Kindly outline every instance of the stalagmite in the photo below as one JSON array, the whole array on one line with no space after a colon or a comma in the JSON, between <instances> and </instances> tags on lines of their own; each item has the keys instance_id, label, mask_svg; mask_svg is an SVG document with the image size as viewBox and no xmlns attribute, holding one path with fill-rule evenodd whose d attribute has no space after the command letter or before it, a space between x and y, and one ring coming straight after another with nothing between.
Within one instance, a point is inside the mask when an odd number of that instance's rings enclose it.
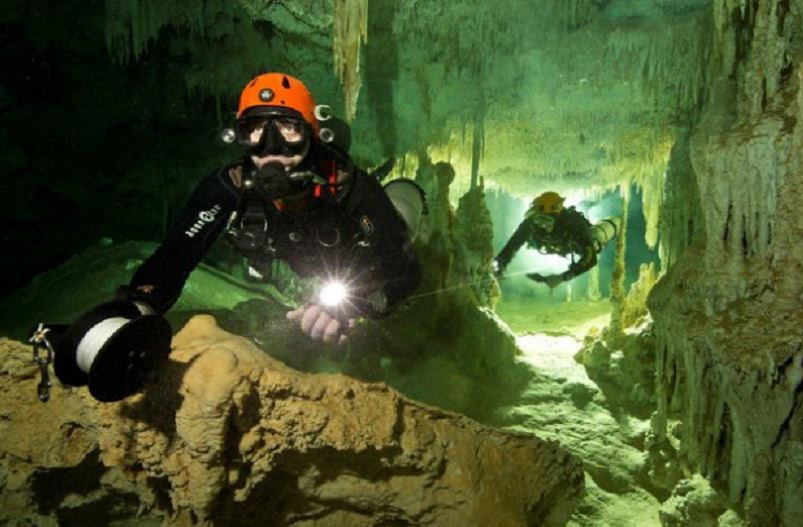
<instances>
[{"instance_id":1,"label":"stalagmite","mask_svg":"<svg viewBox=\"0 0 803 527\"><path fill-rule=\"evenodd\" d=\"M368 0L334 0L334 17L333 40L334 68L344 92L347 120L351 121L356 115L358 97L361 85L360 66L360 48L367 40L368 8Z\"/></svg>"},{"instance_id":2,"label":"stalagmite","mask_svg":"<svg viewBox=\"0 0 803 527\"><path fill-rule=\"evenodd\" d=\"M648 264L643 262L639 267L639 275L636 281L631 284L625 299L625 306L623 314L622 321L624 327L633 327L639 324L639 319L648 314L646 303L647 297L658 279L654 264L651 262Z\"/></svg>"},{"instance_id":3,"label":"stalagmite","mask_svg":"<svg viewBox=\"0 0 803 527\"><path fill-rule=\"evenodd\" d=\"M622 209L622 219L620 231L617 233L616 242L616 251L611 281L611 298L612 308L609 337L614 342L623 335L624 327L625 293L625 258L628 216L628 211L630 199L630 189L629 184L625 183L619 188L623 198Z\"/></svg>"},{"instance_id":4,"label":"stalagmite","mask_svg":"<svg viewBox=\"0 0 803 527\"><path fill-rule=\"evenodd\" d=\"M599 264L588 271L588 281L586 297L590 302L597 302L601 299L600 284L600 275Z\"/></svg>"}]
</instances>

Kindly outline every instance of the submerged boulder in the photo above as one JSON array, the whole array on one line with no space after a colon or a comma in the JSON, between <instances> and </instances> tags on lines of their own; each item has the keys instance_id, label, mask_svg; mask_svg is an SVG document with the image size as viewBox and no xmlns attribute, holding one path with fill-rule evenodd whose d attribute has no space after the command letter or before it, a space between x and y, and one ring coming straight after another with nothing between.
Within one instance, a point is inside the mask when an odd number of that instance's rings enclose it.
<instances>
[{"instance_id":1,"label":"submerged boulder","mask_svg":"<svg viewBox=\"0 0 803 527\"><path fill-rule=\"evenodd\" d=\"M52 401L43 406L35 398L36 369L28 363L27 348L10 340L2 343L5 360L0 374L0 407L4 408L0 431L0 456L5 484L0 501L3 517L55 525L69 517L99 524L137 516L137 523L177 525L283 525L349 526L376 525L564 525L583 489L582 463L557 445L532 436L507 433L485 427L467 418L407 400L383 384L362 382L340 374L303 374L270 357L247 340L220 329L211 316L197 316L175 336L169 361L146 392L119 403L99 404L82 389L54 389Z\"/></svg>"}]
</instances>

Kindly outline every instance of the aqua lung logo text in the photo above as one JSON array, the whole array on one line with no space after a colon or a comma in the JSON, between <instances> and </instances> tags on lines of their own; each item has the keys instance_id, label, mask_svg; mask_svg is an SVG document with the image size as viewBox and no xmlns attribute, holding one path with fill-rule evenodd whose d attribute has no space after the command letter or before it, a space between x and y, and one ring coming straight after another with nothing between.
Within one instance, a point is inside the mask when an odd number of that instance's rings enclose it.
<instances>
[{"instance_id":1,"label":"aqua lung logo text","mask_svg":"<svg viewBox=\"0 0 803 527\"><path fill-rule=\"evenodd\" d=\"M215 219L217 215L222 209L221 205L215 204L211 209L199 212L198 215L198 219L189 229L184 232L190 239L203 230L206 225L212 223Z\"/></svg>"}]
</instances>

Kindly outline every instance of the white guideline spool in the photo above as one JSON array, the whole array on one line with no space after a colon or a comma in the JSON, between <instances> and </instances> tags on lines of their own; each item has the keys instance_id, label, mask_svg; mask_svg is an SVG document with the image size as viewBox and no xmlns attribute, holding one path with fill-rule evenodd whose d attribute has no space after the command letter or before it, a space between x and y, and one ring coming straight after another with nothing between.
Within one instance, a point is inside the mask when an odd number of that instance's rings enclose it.
<instances>
[{"instance_id":1,"label":"white guideline spool","mask_svg":"<svg viewBox=\"0 0 803 527\"><path fill-rule=\"evenodd\" d=\"M79 367L84 373L89 374L90 369L98 353L112 335L116 332L123 326L132 320L120 317L114 317L103 320L91 328L84 336L78 344L76 360Z\"/></svg>"}]
</instances>

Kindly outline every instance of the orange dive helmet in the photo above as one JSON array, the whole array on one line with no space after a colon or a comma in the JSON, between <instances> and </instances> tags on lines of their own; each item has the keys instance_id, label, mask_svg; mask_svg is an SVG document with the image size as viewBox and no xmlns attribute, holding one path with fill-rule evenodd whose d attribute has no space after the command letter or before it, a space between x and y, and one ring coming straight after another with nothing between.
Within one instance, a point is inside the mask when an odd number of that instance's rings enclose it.
<instances>
[{"instance_id":1,"label":"orange dive helmet","mask_svg":"<svg viewBox=\"0 0 803 527\"><path fill-rule=\"evenodd\" d=\"M563 209L563 203L565 199L555 192L549 191L543 193L534 199L532 203L532 208L536 209L538 212L546 214L559 214Z\"/></svg>"},{"instance_id":2,"label":"orange dive helmet","mask_svg":"<svg viewBox=\"0 0 803 527\"><path fill-rule=\"evenodd\" d=\"M238 120L247 117L259 115L298 115L311 126L313 133L313 137L317 138L320 126L315 114L316 106L314 99L305 85L299 80L289 75L282 73L265 73L251 80L241 92L238 109L236 116Z\"/></svg>"}]
</instances>

